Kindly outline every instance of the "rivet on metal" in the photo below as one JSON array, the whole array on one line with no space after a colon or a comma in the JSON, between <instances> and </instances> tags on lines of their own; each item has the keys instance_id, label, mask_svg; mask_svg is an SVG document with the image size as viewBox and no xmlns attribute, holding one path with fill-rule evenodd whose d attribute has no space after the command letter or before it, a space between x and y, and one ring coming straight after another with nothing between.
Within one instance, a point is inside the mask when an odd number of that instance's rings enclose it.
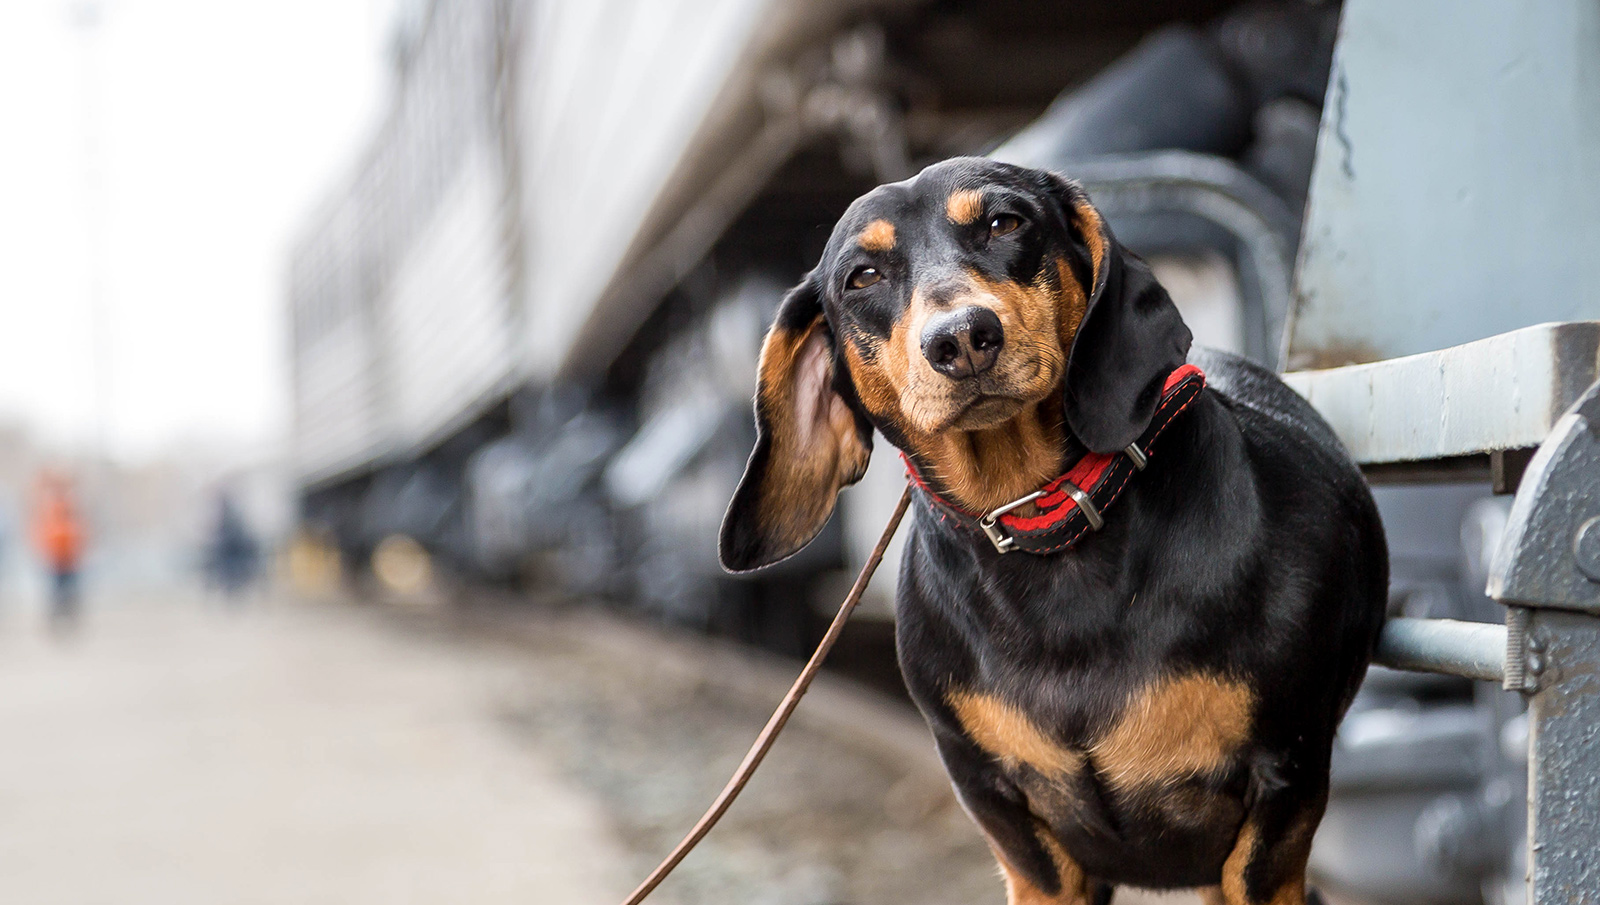
<instances>
[{"instance_id":1,"label":"rivet on metal","mask_svg":"<svg viewBox=\"0 0 1600 905\"><path fill-rule=\"evenodd\" d=\"M1594 516L1583 522L1575 533L1573 545L1574 556L1579 570L1591 581L1600 582L1600 516Z\"/></svg>"}]
</instances>

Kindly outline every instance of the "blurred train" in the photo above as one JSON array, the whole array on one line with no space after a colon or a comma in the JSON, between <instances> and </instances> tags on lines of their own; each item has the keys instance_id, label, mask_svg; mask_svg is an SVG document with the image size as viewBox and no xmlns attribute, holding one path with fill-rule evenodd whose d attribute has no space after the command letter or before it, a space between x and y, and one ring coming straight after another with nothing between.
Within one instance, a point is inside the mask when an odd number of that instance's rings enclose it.
<instances>
[{"instance_id":1,"label":"blurred train","mask_svg":"<svg viewBox=\"0 0 1600 905\"><path fill-rule=\"evenodd\" d=\"M726 577L715 564L716 527L754 439L750 406L759 341L780 297L817 259L833 222L854 196L953 154L981 154L1062 171L1084 183L1125 244L1151 261L1202 343L1237 351L1276 369L1345 363L1313 354L1289 361L1284 325L1340 13L1338 3L1115 0L1057 3L1016 0L440 0L402 4L392 45L394 91L386 120L343 184L307 223L291 254L294 450L303 529L337 550L351 581L364 581L376 550L397 537L429 557L433 576L585 598L788 653L803 653L877 534L904 481L892 457L879 455L863 483L847 491L834 522L803 555L750 579ZM1369 726L1400 713L1420 738L1345 749L1320 871L1374 902L1479 903L1511 867L1500 816L1439 816L1440 803L1476 802L1506 767L1473 754L1516 715L1487 712L1471 683L1382 673L1357 707ZM1503 513L1480 487L1410 489L1379 494L1396 551L1395 611L1494 619L1481 594L1481 550L1459 541ZM882 572L866 615L888 619L893 568Z\"/></svg>"},{"instance_id":2,"label":"blurred train","mask_svg":"<svg viewBox=\"0 0 1600 905\"><path fill-rule=\"evenodd\" d=\"M1277 365L1290 273L1338 10L1295 2L1239 7L1221 2L1084 3L722 0L592 3L479 0L404 4L393 38L394 92L389 115L343 186L313 215L291 254L295 441L304 523L332 541L357 574L384 538L401 534L426 547L444 575L558 586L632 602L679 622L712 626L757 599L808 596L795 586L857 557L899 476L886 466L844 504L840 522L807 559L755 582L722 580L709 540L750 443L749 403L760 336L780 294L814 263L834 219L857 194L953 154L995 153L1020 162L1068 168L1089 184L1127 242L1155 260L1204 339Z\"/></svg>"}]
</instances>

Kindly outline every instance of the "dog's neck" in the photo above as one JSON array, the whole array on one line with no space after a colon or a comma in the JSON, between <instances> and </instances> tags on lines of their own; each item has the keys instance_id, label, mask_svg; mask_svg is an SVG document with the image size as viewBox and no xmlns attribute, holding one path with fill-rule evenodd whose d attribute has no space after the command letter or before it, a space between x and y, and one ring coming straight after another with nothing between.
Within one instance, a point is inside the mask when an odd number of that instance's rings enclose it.
<instances>
[{"instance_id":1,"label":"dog's neck","mask_svg":"<svg viewBox=\"0 0 1600 905\"><path fill-rule=\"evenodd\" d=\"M1053 394L1030 405L1010 420L994 427L972 431L951 431L929 438L914 455L926 477L931 478L951 502L972 512L988 512L1028 494L1062 473L1067 455L1067 437L1057 395Z\"/></svg>"}]
</instances>

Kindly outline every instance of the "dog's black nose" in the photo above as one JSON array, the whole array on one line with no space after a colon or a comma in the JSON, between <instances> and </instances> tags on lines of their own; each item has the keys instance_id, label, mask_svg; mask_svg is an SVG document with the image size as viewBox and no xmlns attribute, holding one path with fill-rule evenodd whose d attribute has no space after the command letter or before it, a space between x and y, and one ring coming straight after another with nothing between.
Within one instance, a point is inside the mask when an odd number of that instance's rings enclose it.
<instances>
[{"instance_id":1,"label":"dog's black nose","mask_svg":"<svg viewBox=\"0 0 1600 905\"><path fill-rule=\"evenodd\" d=\"M936 316L927 323L921 337L921 350L935 371L953 379L963 379L981 374L994 366L1004 342L1004 331L999 318L992 310L982 307L972 306Z\"/></svg>"}]
</instances>

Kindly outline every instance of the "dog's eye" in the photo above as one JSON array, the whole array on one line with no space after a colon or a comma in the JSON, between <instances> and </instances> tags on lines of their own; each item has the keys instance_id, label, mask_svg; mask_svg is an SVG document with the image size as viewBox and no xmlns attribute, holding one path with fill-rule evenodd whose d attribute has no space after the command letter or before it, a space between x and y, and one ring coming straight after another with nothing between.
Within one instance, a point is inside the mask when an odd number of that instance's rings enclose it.
<instances>
[{"instance_id":1,"label":"dog's eye","mask_svg":"<svg viewBox=\"0 0 1600 905\"><path fill-rule=\"evenodd\" d=\"M864 289L880 281L882 276L876 268L863 266L855 269L848 278L847 284L850 289Z\"/></svg>"},{"instance_id":2,"label":"dog's eye","mask_svg":"<svg viewBox=\"0 0 1600 905\"><path fill-rule=\"evenodd\" d=\"M1000 214L993 218L990 224L990 238L1003 236L1013 232L1021 226L1022 222L1019 217L1008 214Z\"/></svg>"}]
</instances>

